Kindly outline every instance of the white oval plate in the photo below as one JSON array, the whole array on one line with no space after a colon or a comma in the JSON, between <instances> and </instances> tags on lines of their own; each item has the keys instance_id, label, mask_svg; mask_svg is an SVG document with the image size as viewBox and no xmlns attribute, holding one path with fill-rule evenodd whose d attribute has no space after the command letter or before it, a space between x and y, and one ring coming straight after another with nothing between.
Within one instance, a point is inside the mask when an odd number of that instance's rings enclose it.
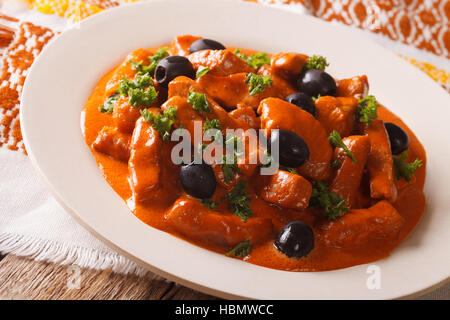
<instances>
[{"instance_id":1,"label":"white oval plate","mask_svg":"<svg viewBox=\"0 0 450 320\"><path fill-rule=\"evenodd\" d=\"M450 268L450 199L448 195L450 176L450 143L448 137L448 120L450 116L450 102L448 94L424 74L378 46L366 41L347 29L304 16L240 1L200 1L153 0L149 2L115 8L86 19L79 29L68 30L48 45L35 62L27 78L22 96L21 121L23 135L28 154L45 179L58 200L83 226L112 247L160 275L201 291L228 298L297 299L339 299L356 298L367 299L396 298L410 295L444 282L448 279ZM80 112L97 81L132 50L141 47L150 47L170 42L173 37L182 34L194 34L216 39L229 46L246 47L268 52L293 51L323 54L331 63L329 72L339 78L366 73L370 81L371 93L405 120L423 142L428 154L428 173L426 189L428 206L425 216L405 242L388 258L375 263L381 272L381 288L370 290L367 285L367 265L327 272L300 273L279 271L253 265L202 249L144 224L131 214L124 202L112 189L101 175L80 131Z\"/></svg>"}]
</instances>

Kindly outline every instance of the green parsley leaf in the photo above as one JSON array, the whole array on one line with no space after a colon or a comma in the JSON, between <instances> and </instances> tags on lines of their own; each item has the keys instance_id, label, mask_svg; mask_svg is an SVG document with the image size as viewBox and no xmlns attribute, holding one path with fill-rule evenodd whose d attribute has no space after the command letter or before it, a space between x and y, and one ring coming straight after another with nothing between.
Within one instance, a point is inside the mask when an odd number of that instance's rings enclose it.
<instances>
[{"instance_id":1,"label":"green parsley leaf","mask_svg":"<svg viewBox=\"0 0 450 320\"><path fill-rule=\"evenodd\" d=\"M204 206L213 210L218 206L218 202L210 200L211 199L204 199L203 198L202 203Z\"/></svg>"},{"instance_id":2,"label":"green parsley leaf","mask_svg":"<svg viewBox=\"0 0 450 320\"><path fill-rule=\"evenodd\" d=\"M189 91L187 102L191 104L193 109L197 111L209 112L210 111L209 104L206 98L206 94L201 94L193 91Z\"/></svg>"},{"instance_id":3,"label":"green parsley leaf","mask_svg":"<svg viewBox=\"0 0 450 320\"><path fill-rule=\"evenodd\" d=\"M215 119L209 120L206 116L206 120L203 127L203 131L208 131L206 130L213 129L222 130L222 127L220 121L217 119Z\"/></svg>"},{"instance_id":4,"label":"green parsley leaf","mask_svg":"<svg viewBox=\"0 0 450 320\"><path fill-rule=\"evenodd\" d=\"M234 157L233 163L227 163L227 156L223 154L223 159L222 168L224 176L224 181L227 183L231 182L234 178L236 173L241 173L241 171L237 164L237 157L235 154Z\"/></svg>"},{"instance_id":5,"label":"green parsley leaf","mask_svg":"<svg viewBox=\"0 0 450 320\"><path fill-rule=\"evenodd\" d=\"M151 77L148 73L144 74L137 74L134 81L133 80L134 86L134 88L143 88L151 86L153 86L153 81Z\"/></svg>"},{"instance_id":6,"label":"green parsley leaf","mask_svg":"<svg viewBox=\"0 0 450 320\"><path fill-rule=\"evenodd\" d=\"M170 137L170 133L172 126L177 119L176 115L177 107L175 106L168 106L168 108L161 113L157 114L156 116L151 112L146 109L140 110L140 112L145 121L152 124L153 128L158 131L163 141L167 141Z\"/></svg>"},{"instance_id":7,"label":"green parsley leaf","mask_svg":"<svg viewBox=\"0 0 450 320\"><path fill-rule=\"evenodd\" d=\"M314 98L314 96L310 98L312 99L315 104L316 102L321 96L319 93L316 98L315 96Z\"/></svg>"},{"instance_id":8,"label":"green parsley leaf","mask_svg":"<svg viewBox=\"0 0 450 320\"><path fill-rule=\"evenodd\" d=\"M99 106L99 111L102 113L112 113L115 102L117 101L120 96L120 94L116 92L117 93L115 93L107 98L105 102Z\"/></svg>"},{"instance_id":9,"label":"green parsley leaf","mask_svg":"<svg viewBox=\"0 0 450 320\"><path fill-rule=\"evenodd\" d=\"M167 51L169 49L166 47L161 47L153 56L149 56L148 58L150 62L149 66L144 66L142 61L137 62L130 60L129 62L132 66L133 70L137 71L139 75L140 74L144 74L153 75L155 71L156 67L161 60L169 55Z\"/></svg>"},{"instance_id":10,"label":"green parsley leaf","mask_svg":"<svg viewBox=\"0 0 450 320\"><path fill-rule=\"evenodd\" d=\"M315 69L324 71L327 66L329 66L329 64L326 59L326 58L320 55L314 55L310 56L304 68L307 69Z\"/></svg>"},{"instance_id":11,"label":"green parsley leaf","mask_svg":"<svg viewBox=\"0 0 450 320\"><path fill-rule=\"evenodd\" d=\"M119 83L118 92L122 95L128 96L128 91L129 93L130 89L135 89L139 88L143 89L153 85L152 77L148 74L137 74L134 80L130 80L126 78L122 77L122 79Z\"/></svg>"},{"instance_id":12,"label":"green parsley leaf","mask_svg":"<svg viewBox=\"0 0 450 320\"><path fill-rule=\"evenodd\" d=\"M196 77L197 79L208 73L210 71L209 67L199 67L199 68L196 73Z\"/></svg>"},{"instance_id":13,"label":"green parsley leaf","mask_svg":"<svg viewBox=\"0 0 450 320\"><path fill-rule=\"evenodd\" d=\"M247 60L248 58L246 54L240 51L240 49L235 49L234 54L242 60L246 62L247 62Z\"/></svg>"},{"instance_id":14,"label":"green parsley leaf","mask_svg":"<svg viewBox=\"0 0 450 320\"><path fill-rule=\"evenodd\" d=\"M347 203L340 195L330 192L326 183L318 181L316 185L313 189L310 201L310 206L315 207L322 208L324 214L328 219L332 220L334 219L343 213L348 211L349 209L346 207Z\"/></svg>"},{"instance_id":15,"label":"green parsley leaf","mask_svg":"<svg viewBox=\"0 0 450 320\"><path fill-rule=\"evenodd\" d=\"M243 148L241 139L240 138L236 136L228 133L225 139L225 146L232 144L233 144L234 150L234 155L240 157L243 153L242 148Z\"/></svg>"},{"instance_id":16,"label":"green parsley leaf","mask_svg":"<svg viewBox=\"0 0 450 320\"><path fill-rule=\"evenodd\" d=\"M423 165L423 164L422 160L416 159L411 163L407 163L405 160L407 159L408 155L406 151L405 151L398 157L394 157L393 162L394 160L394 168L396 175L397 179L399 180L403 177L408 183L411 182L411 175L415 175L415 170Z\"/></svg>"},{"instance_id":17,"label":"green parsley leaf","mask_svg":"<svg viewBox=\"0 0 450 320\"><path fill-rule=\"evenodd\" d=\"M132 69L136 71L140 74L150 73L150 66L144 66L142 61L136 62L131 60L128 62L132 65Z\"/></svg>"},{"instance_id":18,"label":"green parsley leaf","mask_svg":"<svg viewBox=\"0 0 450 320\"><path fill-rule=\"evenodd\" d=\"M203 132L206 132L207 130L214 129L218 130L218 131L215 136L212 137L212 141L215 141L219 139L218 135L222 135L221 131L219 131L223 129L222 128L220 121L218 119L214 119L210 120L206 117L206 120L203 126Z\"/></svg>"},{"instance_id":19,"label":"green parsley leaf","mask_svg":"<svg viewBox=\"0 0 450 320\"><path fill-rule=\"evenodd\" d=\"M153 122L155 116L154 115L152 112L148 111L148 109L143 109L139 111L142 117L143 117L146 122L151 123Z\"/></svg>"},{"instance_id":20,"label":"green parsley leaf","mask_svg":"<svg viewBox=\"0 0 450 320\"><path fill-rule=\"evenodd\" d=\"M251 251L251 245L249 240L248 240L241 242L234 247L234 248L224 254L227 256L233 255L237 257L244 257L249 255Z\"/></svg>"},{"instance_id":21,"label":"green parsley leaf","mask_svg":"<svg viewBox=\"0 0 450 320\"><path fill-rule=\"evenodd\" d=\"M258 53L250 55L247 62L249 65L255 68L258 68L264 65L270 65L270 58L267 54L262 52L258 52Z\"/></svg>"},{"instance_id":22,"label":"green parsley leaf","mask_svg":"<svg viewBox=\"0 0 450 320\"><path fill-rule=\"evenodd\" d=\"M289 172L293 174L297 174L298 176L298 171L297 173L296 169L289 167L280 167L281 170Z\"/></svg>"},{"instance_id":23,"label":"green parsley leaf","mask_svg":"<svg viewBox=\"0 0 450 320\"><path fill-rule=\"evenodd\" d=\"M162 47L157 50L157 51L153 56L149 56L150 64L148 67L148 72L153 75L155 71L156 67L161 60L169 55L168 51L167 53L168 47Z\"/></svg>"},{"instance_id":24,"label":"green parsley leaf","mask_svg":"<svg viewBox=\"0 0 450 320\"><path fill-rule=\"evenodd\" d=\"M252 96L264 91L266 86L272 86L273 82L273 80L269 77L263 77L263 76L252 73L247 73L245 83L248 84L249 88L250 95Z\"/></svg>"},{"instance_id":25,"label":"green parsley leaf","mask_svg":"<svg viewBox=\"0 0 450 320\"><path fill-rule=\"evenodd\" d=\"M225 145L226 149L228 144L233 146L233 154L232 158L226 155L223 155L223 160L222 167L224 175L224 181L227 183L233 180L236 173L242 173L238 165L238 158L243 154L242 149L242 143L240 138L236 136L232 135L227 135L225 139ZM232 163L230 163L231 161L232 159Z\"/></svg>"},{"instance_id":26,"label":"green parsley leaf","mask_svg":"<svg viewBox=\"0 0 450 320\"><path fill-rule=\"evenodd\" d=\"M356 162L357 164L357 160L353 153L348 148L343 142L341 137L339 133L335 130L329 135L328 140L336 147L341 148L346 152L347 156L349 156L355 164Z\"/></svg>"},{"instance_id":27,"label":"green parsley leaf","mask_svg":"<svg viewBox=\"0 0 450 320\"><path fill-rule=\"evenodd\" d=\"M136 87L134 81L122 77L122 79L119 83L119 86L117 92L123 95L127 96L129 90Z\"/></svg>"},{"instance_id":28,"label":"green parsley leaf","mask_svg":"<svg viewBox=\"0 0 450 320\"><path fill-rule=\"evenodd\" d=\"M224 195L222 199L228 200L229 204L229 208L236 216L240 217L243 222L246 222L248 218L252 216L253 214L249 204L250 203L250 199L247 192L246 185L246 181L241 179L230 192Z\"/></svg>"},{"instance_id":29,"label":"green parsley leaf","mask_svg":"<svg viewBox=\"0 0 450 320\"><path fill-rule=\"evenodd\" d=\"M373 95L369 95L359 100L358 99L358 104L359 112L358 110L359 117L359 121L363 123L367 123L370 125L372 122L372 120L376 119L378 115L377 114L377 109L379 108L379 104L377 103L376 99Z\"/></svg>"},{"instance_id":30,"label":"green parsley leaf","mask_svg":"<svg viewBox=\"0 0 450 320\"><path fill-rule=\"evenodd\" d=\"M333 168L339 168L341 165L342 164L340 160L336 160L332 162L331 161L330 167Z\"/></svg>"},{"instance_id":31,"label":"green parsley leaf","mask_svg":"<svg viewBox=\"0 0 450 320\"><path fill-rule=\"evenodd\" d=\"M140 106L148 107L157 100L158 93L157 93L155 87L151 86L146 89L140 88L133 88L129 89L128 94L129 100L129 104L134 107L142 107Z\"/></svg>"},{"instance_id":32,"label":"green parsley leaf","mask_svg":"<svg viewBox=\"0 0 450 320\"><path fill-rule=\"evenodd\" d=\"M151 76L147 73L142 74L138 73L133 81L125 78L124 78L119 82L119 86L117 92L122 95L129 97L129 103L134 107L139 107L143 106L147 107L157 100L157 96L158 94L153 86L153 82Z\"/></svg>"},{"instance_id":33,"label":"green parsley leaf","mask_svg":"<svg viewBox=\"0 0 450 320\"><path fill-rule=\"evenodd\" d=\"M258 68L264 65L270 65L270 58L266 53L260 52L250 55L249 57L238 49L234 50L234 54L244 61L252 67L254 68Z\"/></svg>"}]
</instances>

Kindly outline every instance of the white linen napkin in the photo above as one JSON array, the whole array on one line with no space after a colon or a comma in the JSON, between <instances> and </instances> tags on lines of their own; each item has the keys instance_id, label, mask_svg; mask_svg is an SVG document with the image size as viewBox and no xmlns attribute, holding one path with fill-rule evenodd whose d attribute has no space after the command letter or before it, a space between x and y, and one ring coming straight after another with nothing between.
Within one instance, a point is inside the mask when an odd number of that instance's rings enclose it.
<instances>
[{"instance_id":1,"label":"white linen napkin","mask_svg":"<svg viewBox=\"0 0 450 320\"><path fill-rule=\"evenodd\" d=\"M111 269L120 273L135 273L141 275L146 272L143 268L107 247L83 228L62 208L48 191L44 183L32 166L28 157L20 152L12 151L5 148L0 148L0 252L26 256L36 260L41 260L64 264L74 264L84 267L99 269Z\"/></svg>"}]
</instances>

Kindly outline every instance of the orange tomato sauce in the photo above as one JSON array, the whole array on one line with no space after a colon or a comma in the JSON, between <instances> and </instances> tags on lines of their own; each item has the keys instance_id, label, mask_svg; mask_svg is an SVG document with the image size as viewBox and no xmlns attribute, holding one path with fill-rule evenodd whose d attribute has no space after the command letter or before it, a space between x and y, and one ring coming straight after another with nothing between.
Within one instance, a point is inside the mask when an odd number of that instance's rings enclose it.
<instances>
[{"instance_id":1,"label":"orange tomato sauce","mask_svg":"<svg viewBox=\"0 0 450 320\"><path fill-rule=\"evenodd\" d=\"M255 217L265 217L271 219L274 227L274 233L264 241L253 246L251 253L244 260L250 263L270 268L291 271L321 271L338 269L371 262L387 257L393 249L399 245L419 221L425 208L425 197L423 191L425 178L426 156L424 149L414 133L395 115L385 107L380 107L378 111L378 118L398 125L408 133L410 139L409 156L409 162L416 158L422 159L424 165L417 169L412 182L408 184L402 180L396 181L398 192L398 198L392 204L404 220L403 224L397 238L392 241L371 241L362 246L340 247L328 246L321 239L324 232L323 226L326 220L318 209L309 208L302 210L285 209L271 204L261 199L256 191L259 183L259 179L248 179L248 190L251 200L250 205ZM90 148L100 170L104 177L119 196L124 199L135 216L148 225L223 255L228 250L206 242L194 241L176 232L166 220L164 216L173 203L172 199L168 201L154 201L144 204L133 201L128 177L129 173L127 163L116 160L109 156L93 149L92 145L102 128L106 126L114 126L111 114L99 113L98 106L105 101L107 84L116 71L115 67L100 80L83 108L81 118L82 130L87 144ZM314 248L309 255L300 259L289 258L274 248L274 238L277 232L287 223L296 219L301 220L312 227L316 239ZM219 204L218 210L226 210L226 204ZM224 190L218 186L216 193L224 194ZM248 54L254 51L240 49ZM178 179L176 172L171 178ZM148 52L153 52L157 49L148 49ZM163 142L170 146L172 142ZM170 161L169 158L162 161Z\"/></svg>"}]
</instances>

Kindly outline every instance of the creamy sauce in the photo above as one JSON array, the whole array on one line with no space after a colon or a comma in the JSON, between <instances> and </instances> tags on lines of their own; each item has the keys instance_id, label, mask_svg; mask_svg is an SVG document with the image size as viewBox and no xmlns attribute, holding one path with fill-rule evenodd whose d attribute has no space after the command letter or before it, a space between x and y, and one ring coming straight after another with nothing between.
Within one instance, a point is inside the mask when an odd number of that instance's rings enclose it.
<instances>
[{"instance_id":1,"label":"creamy sauce","mask_svg":"<svg viewBox=\"0 0 450 320\"><path fill-rule=\"evenodd\" d=\"M361 247L339 248L326 246L320 239L323 231L321 227L325 220L320 212L316 209L295 210L285 209L270 204L259 198L255 191L257 180L249 178L249 185L248 189L251 197L251 206L255 217L269 217L272 221L275 228L273 235L265 241L254 246L250 255L245 258L246 262L275 269L294 271L320 271L338 269L375 261L388 256L393 249L398 246L419 221L425 208L425 200L423 189L425 179L426 157L424 149L412 131L396 116L385 107L381 107L378 111L379 119L397 124L408 133L410 139L409 160L417 158L421 159L424 163L423 167L418 168L412 182L408 184L402 180L396 182L399 192L397 200L392 204L405 220L397 240L388 242L373 241ZM128 180L128 168L127 163L118 161L102 153L96 151L91 147L100 130L105 126L114 126L111 114L100 113L97 107L105 101L105 90L107 83L116 71L112 70L99 81L83 109L82 114L82 121L83 133L101 172L111 186L127 203L130 209L137 218L150 226L161 230L188 241L193 241L177 233L165 220L164 215L172 205L172 200L166 203L136 204L131 198L132 194ZM275 249L273 243L276 232L288 222L297 219L311 225L316 238L315 247L308 256L300 259L289 258ZM227 250L204 242L195 241L196 245L222 254ZM227 210L224 204L220 204L218 210ZM225 193L218 185L217 193Z\"/></svg>"}]
</instances>

